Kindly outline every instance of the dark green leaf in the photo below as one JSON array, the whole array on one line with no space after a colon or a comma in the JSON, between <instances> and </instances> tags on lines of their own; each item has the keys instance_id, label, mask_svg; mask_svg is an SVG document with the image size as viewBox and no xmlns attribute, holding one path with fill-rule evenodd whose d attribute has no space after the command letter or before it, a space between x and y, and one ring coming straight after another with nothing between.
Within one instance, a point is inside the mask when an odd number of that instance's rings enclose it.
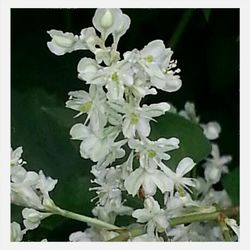
<instances>
[{"instance_id":1,"label":"dark green leaf","mask_svg":"<svg viewBox=\"0 0 250 250\"><path fill-rule=\"evenodd\" d=\"M64 104L57 100L56 96L48 94L46 91L40 88L34 88L24 91L12 90L12 122L11 126L12 132L12 147L23 146L24 153L22 158L29 163L24 167L28 170L33 170L37 172L42 169L44 174L58 180L57 184L51 195L56 204L66 209L86 215L91 215L91 210L94 204L89 201L93 198L93 193L89 192L90 180L90 169L92 162L81 158L80 156L78 143L70 139L69 131L74 121L73 117L74 113L64 107ZM47 230L52 230L62 224L63 218L49 218L42 223L42 227ZM17 219L20 221L20 209L13 208L12 220Z\"/></svg>"},{"instance_id":2,"label":"dark green leaf","mask_svg":"<svg viewBox=\"0 0 250 250\"><path fill-rule=\"evenodd\" d=\"M152 138L157 139L161 137L169 138L172 137L177 137L180 141L180 145L179 149L168 152L171 156L171 159L166 162L167 165L172 168L175 169L179 161L185 157L190 157L197 163L207 157L211 151L211 145L204 135L202 130L199 126L188 120L176 114L171 113L167 112L165 115L157 119L157 123L151 123L152 127Z\"/></svg>"},{"instance_id":3,"label":"dark green leaf","mask_svg":"<svg viewBox=\"0 0 250 250\"><path fill-rule=\"evenodd\" d=\"M232 200L234 206L235 205L239 205L239 183L240 179L239 172L239 168L236 168L231 171L227 175L223 176L222 181L223 187L225 188L229 195Z\"/></svg>"}]
</instances>

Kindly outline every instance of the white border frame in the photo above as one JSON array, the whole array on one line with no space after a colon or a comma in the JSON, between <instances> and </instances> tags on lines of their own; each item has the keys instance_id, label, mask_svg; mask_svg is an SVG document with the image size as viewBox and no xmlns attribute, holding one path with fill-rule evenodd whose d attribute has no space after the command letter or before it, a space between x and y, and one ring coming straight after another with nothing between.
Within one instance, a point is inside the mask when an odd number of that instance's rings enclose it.
<instances>
[{"instance_id":1,"label":"white border frame","mask_svg":"<svg viewBox=\"0 0 250 250\"><path fill-rule=\"evenodd\" d=\"M0 49L0 113L1 117L0 124L0 190L1 194L0 199L1 203L0 208L0 233L1 241L0 249L5 250L10 250L15 249L22 250L37 249L65 249L90 248L107 249L114 248L127 249L133 247L139 250L147 248L168 249L211 249L217 247L221 249L245 249L245 243L248 243L250 218L249 214L250 208L250 182L248 178L250 177L250 165L248 157L249 153L250 126L249 95L250 76L249 72L250 66L250 1L246 0L187 0L126 0L118 0L115 2L108 0L60 0L55 1L47 0L0 0L0 22L1 28ZM199 243L170 243L166 242L162 243L99 243L45 242L9 242L10 228L10 190L9 179L10 173L9 169L10 153L10 8L78 8L116 7L123 8L223 8L240 8L240 162L241 166L240 177L240 201L241 231L240 242L220 243L207 243L203 242Z\"/></svg>"}]
</instances>

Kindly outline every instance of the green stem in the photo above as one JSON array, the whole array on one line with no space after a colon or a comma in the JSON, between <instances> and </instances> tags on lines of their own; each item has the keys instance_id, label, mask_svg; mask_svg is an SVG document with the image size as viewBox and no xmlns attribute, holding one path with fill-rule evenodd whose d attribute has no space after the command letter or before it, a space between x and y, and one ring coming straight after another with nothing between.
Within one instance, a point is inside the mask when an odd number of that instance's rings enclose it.
<instances>
[{"instance_id":1,"label":"green stem","mask_svg":"<svg viewBox=\"0 0 250 250\"><path fill-rule=\"evenodd\" d=\"M95 226L105 228L109 230L116 230L120 229L120 228L116 226L100 220L86 216L82 215L72 212L62 209L56 206L53 206L49 208L50 212L51 212L54 214L60 215L64 217L79 221L91 224Z\"/></svg>"},{"instance_id":2,"label":"green stem","mask_svg":"<svg viewBox=\"0 0 250 250\"><path fill-rule=\"evenodd\" d=\"M222 233L225 240L226 241L232 241L230 234L229 229L225 222L224 221L220 221L222 222L219 222L219 224L221 228Z\"/></svg>"},{"instance_id":3,"label":"green stem","mask_svg":"<svg viewBox=\"0 0 250 250\"><path fill-rule=\"evenodd\" d=\"M134 238L135 237L143 234L147 232L146 231L145 225L143 225L141 226L129 229L127 229L120 233L121 234L115 237L108 241L113 242L122 241L126 241L131 238Z\"/></svg>"},{"instance_id":4,"label":"green stem","mask_svg":"<svg viewBox=\"0 0 250 250\"><path fill-rule=\"evenodd\" d=\"M177 225L203 221L218 220L220 215L223 214L228 217L233 217L238 215L239 211L239 207L233 207L235 208L231 208L208 213L199 213L187 214L182 216L171 218L169 221L172 227Z\"/></svg>"}]
</instances>

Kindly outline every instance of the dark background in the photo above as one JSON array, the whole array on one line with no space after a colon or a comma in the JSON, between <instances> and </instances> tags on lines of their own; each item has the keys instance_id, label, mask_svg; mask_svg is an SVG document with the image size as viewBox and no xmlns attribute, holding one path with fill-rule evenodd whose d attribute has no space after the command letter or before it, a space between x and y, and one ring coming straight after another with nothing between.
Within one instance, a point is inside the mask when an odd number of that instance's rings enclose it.
<instances>
[{"instance_id":1,"label":"dark background","mask_svg":"<svg viewBox=\"0 0 250 250\"><path fill-rule=\"evenodd\" d=\"M68 98L67 93L72 90L85 89L84 83L77 78L77 63L83 56L93 56L87 51L78 51L59 57L51 53L47 47L46 42L51 40L46 31L53 29L71 32L78 35L81 29L92 26L93 9L11 9L11 88L12 92L11 105L11 136L13 149L21 145L25 148L23 158L28 162L27 169L39 170L44 169L45 174L59 179L53 198L64 207L79 212L91 215L89 200L93 195L88 192L90 162L80 158L78 144L69 140L69 129L76 121L72 117L76 113L63 107ZM234 157L229 169L235 174L234 182L238 177L239 155L239 9L123 9L123 12L131 17L131 26L127 33L122 37L118 48L121 53L136 48L141 49L149 42L155 39L160 39L164 41L167 47L171 47L174 51L173 59L177 59L183 84L180 90L175 93L160 92L160 95L150 97L146 102L154 102L167 101L173 103L178 109L182 109L187 100L194 102L203 123L210 121L217 121L221 124L222 130L218 143L223 154L230 154ZM75 222L55 217L44 220L43 226L26 235L26 240L40 240L46 237L50 240L67 240L70 233L82 229L82 223ZM13 219L20 221L19 208L13 206ZM80 188L83 192L77 193Z\"/></svg>"}]
</instances>

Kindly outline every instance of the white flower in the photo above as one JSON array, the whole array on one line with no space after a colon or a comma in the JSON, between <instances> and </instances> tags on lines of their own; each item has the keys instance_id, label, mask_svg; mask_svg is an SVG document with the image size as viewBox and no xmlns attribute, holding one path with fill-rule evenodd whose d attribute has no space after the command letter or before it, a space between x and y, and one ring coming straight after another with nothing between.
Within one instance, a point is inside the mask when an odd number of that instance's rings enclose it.
<instances>
[{"instance_id":1,"label":"white flower","mask_svg":"<svg viewBox=\"0 0 250 250\"><path fill-rule=\"evenodd\" d=\"M68 101L66 103L66 107L79 111L79 113L74 117L77 117L85 113L89 114L88 115L85 121L85 124L89 121L94 130L96 131L105 126L107 121L107 118L105 112L106 102L106 98L105 94L102 89L97 87L98 86L90 85L89 92L89 93L85 91L81 90L77 91L72 91L68 93L70 97Z\"/></svg>"},{"instance_id":2,"label":"white flower","mask_svg":"<svg viewBox=\"0 0 250 250\"><path fill-rule=\"evenodd\" d=\"M135 107L134 105L125 103L126 104L118 106L120 105L109 104L120 113L124 113L123 118L122 131L124 135L126 138L130 138L135 137L136 130L140 136L147 137L150 133L151 128L149 122L154 119L151 118L156 117L163 115L166 111L168 111L170 107L168 103L162 102L162 103L147 105L145 104L141 107Z\"/></svg>"},{"instance_id":3,"label":"white flower","mask_svg":"<svg viewBox=\"0 0 250 250\"><path fill-rule=\"evenodd\" d=\"M217 204L221 207L223 208L227 208L231 206L232 206L232 202L228 194L225 190L219 191L215 191L212 187L201 202L202 205L208 206L213 204Z\"/></svg>"},{"instance_id":4,"label":"white flower","mask_svg":"<svg viewBox=\"0 0 250 250\"><path fill-rule=\"evenodd\" d=\"M218 182L220 180L222 173L228 173L228 166L225 164L229 164L227 163L231 162L232 158L230 155L222 156L220 156L219 148L218 145L214 144L212 144L212 150L211 154L212 158L207 158L206 162L203 165L204 168L205 166L205 173L204 171L205 178L209 183L214 184Z\"/></svg>"},{"instance_id":5,"label":"white flower","mask_svg":"<svg viewBox=\"0 0 250 250\"><path fill-rule=\"evenodd\" d=\"M128 86L128 88L135 97L136 98L140 99L147 95L155 95L157 94L157 90L155 88L151 87L150 82L148 79L147 75L143 71L139 70L140 71L135 70L134 79L134 81L132 85L130 86Z\"/></svg>"},{"instance_id":6,"label":"white flower","mask_svg":"<svg viewBox=\"0 0 250 250\"><path fill-rule=\"evenodd\" d=\"M47 201L50 202L50 198L48 193L54 189L56 184L57 184L58 180L57 179L53 179L50 177L46 177L41 169L39 172L39 177L37 185L36 184L36 189L39 189L42 194L43 198L42 199L43 205L46 204Z\"/></svg>"},{"instance_id":7,"label":"white flower","mask_svg":"<svg viewBox=\"0 0 250 250\"><path fill-rule=\"evenodd\" d=\"M130 194L134 197L141 187L142 188L145 195L146 196L153 196L156 192L157 187L162 191L160 192L164 193L167 191L171 191L171 181L169 177L166 174L159 170L154 169L149 171L141 167L139 167L134 171L125 179L124 186L128 192Z\"/></svg>"},{"instance_id":8,"label":"white flower","mask_svg":"<svg viewBox=\"0 0 250 250\"><path fill-rule=\"evenodd\" d=\"M78 74L78 78L87 82L87 83L91 83L92 79L96 76L96 74L100 68L100 67L96 62L94 59L83 57L79 62L77 68Z\"/></svg>"},{"instance_id":9,"label":"white flower","mask_svg":"<svg viewBox=\"0 0 250 250\"><path fill-rule=\"evenodd\" d=\"M101 41L100 42L100 38L96 35L95 29L93 27L89 27L89 28L82 29L81 32L80 37L79 37L81 42L81 46L85 45L86 47L87 48L94 53L95 53L96 49L96 47L94 47L98 44L99 45ZM78 45L79 43L75 44Z\"/></svg>"},{"instance_id":10,"label":"white flower","mask_svg":"<svg viewBox=\"0 0 250 250\"><path fill-rule=\"evenodd\" d=\"M170 159L170 155L166 153L166 152L179 148L179 140L176 138L168 138L170 139L161 138L156 141L150 141L149 139L145 138L142 137L141 140L130 139L128 143L128 144L131 149L135 149L135 153L139 153L140 165L145 168L148 169L156 169L159 164L162 160L168 160Z\"/></svg>"},{"instance_id":11,"label":"white flower","mask_svg":"<svg viewBox=\"0 0 250 250\"><path fill-rule=\"evenodd\" d=\"M158 232L164 232L167 228L169 225L166 215L165 210L161 209L157 201L155 201L153 197L150 197L144 200L144 209L139 209L135 210L132 214L133 217L137 219L137 222L142 223L147 223L147 232L150 236L155 235L155 230Z\"/></svg>"},{"instance_id":12,"label":"white flower","mask_svg":"<svg viewBox=\"0 0 250 250\"><path fill-rule=\"evenodd\" d=\"M199 116L196 115L196 112L194 103L190 102L186 102L184 106L184 110L181 110L179 113L179 115L183 116L185 118L194 122L195 123L199 124L199 120L200 120Z\"/></svg>"},{"instance_id":13,"label":"white flower","mask_svg":"<svg viewBox=\"0 0 250 250\"><path fill-rule=\"evenodd\" d=\"M104 168L111 164L117 159L121 158L125 156L125 150L122 148L121 147L125 144L127 143L127 139L123 140L120 140L122 141L114 142L111 146L110 144L110 148L109 152L103 160L98 162L98 166Z\"/></svg>"},{"instance_id":14,"label":"white flower","mask_svg":"<svg viewBox=\"0 0 250 250\"><path fill-rule=\"evenodd\" d=\"M179 76L175 74L181 71L178 69L174 71L172 69L176 67L176 61L170 61L171 57L173 53L170 49L166 49L164 44L162 40L155 40L146 45L139 53L137 49L132 51L124 53L124 58L129 61L133 62L136 64L138 63L147 73L149 75L150 79L152 85L159 89L169 92L177 91L181 86L181 81Z\"/></svg>"},{"instance_id":15,"label":"white flower","mask_svg":"<svg viewBox=\"0 0 250 250\"><path fill-rule=\"evenodd\" d=\"M221 128L218 122L210 122L206 124L201 124L202 129L203 127L203 132L208 139L210 140L214 140L218 138L221 131Z\"/></svg>"},{"instance_id":16,"label":"white flower","mask_svg":"<svg viewBox=\"0 0 250 250\"><path fill-rule=\"evenodd\" d=\"M121 61L117 63L112 65L113 66L103 68L98 70L92 78L90 82L92 84L96 84L101 86L105 86L107 90L107 96L109 100L114 101L123 101L125 86L132 86L133 82L133 76L134 72L132 70L130 66L130 64L125 61Z\"/></svg>"},{"instance_id":17,"label":"white flower","mask_svg":"<svg viewBox=\"0 0 250 250\"><path fill-rule=\"evenodd\" d=\"M236 235L237 235L239 241L240 233L239 224L238 226L236 220L228 218L225 218L225 223L233 230Z\"/></svg>"},{"instance_id":18,"label":"white flower","mask_svg":"<svg viewBox=\"0 0 250 250\"><path fill-rule=\"evenodd\" d=\"M120 37L124 35L128 29L130 25L131 22L129 16L125 15L127 14L122 14L119 18L115 28L113 32L112 33L114 42L114 46L116 47L119 41Z\"/></svg>"},{"instance_id":19,"label":"white flower","mask_svg":"<svg viewBox=\"0 0 250 250\"><path fill-rule=\"evenodd\" d=\"M123 30L122 27L120 28L122 20L121 22L120 18L121 19L123 15L121 10L119 9L97 9L94 16L92 21L94 26L101 34L104 41L105 41L108 36L112 33L120 29L121 30Z\"/></svg>"},{"instance_id":20,"label":"white flower","mask_svg":"<svg viewBox=\"0 0 250 250\"><path fill-rule=\"evenodd\" d=\"M165 193L164 198L164 203L166 206L167 207L166 212L169 218L183 215L183 212L188 209L186 208L191 208L197 210L200 206L200 204L196 201L192 200L191 196L187 193L184 194L186 195L180 195L177 191L174 196L170 195L168 194L170 193Z\"/></svg>"},{"instance_id":21,"label":"white flower","mask_svg":"<svg viewBox=\"0 0 250 250\"><path fill-rule=\"evenodd\" d=\"M20 206L29 207L37 209L44 209L43 203L50 198L48 192L53 190L58 180L54 180L50 177L45 177L42 171L39 172L39 176L35 171L27 171L20 165L13 164L16 165L11 168L11 201L12 203ZM22 150L20 151L21 148L18 148L19 152L18 154L18 158L21 156Z\"/></svg>"},{"instance_id":22,"label":"white flower","mask_svg":"<svg viewBox=\"0 0 250 250\"><path fill-rule=\"evenodd\" d=\"M79 39L77 35L76 37L73 33L66 32L66 33L61 32L63 31L55 30L51 30L46 32L51 36L52 40L49 42L47 42L47 45L51 52L59 56L62 55L66 54L64 53L69 53L75 50L75 46Z\"/></svg>"},{"instance_id":23,"label":"white flower","mask_svg":"<svg viewBox=\"0 0 250 250\"><path fill-rule=\"evenodd\" d=\"M41 199L35 189L36 184L37 185L39 178L38 174L34 172L30 171L25 175L25 177L22 181L18 182L12 182L11 185L11 202L14 204L21 206L31 207L39 209L43 208L41 201Z\"/></svg>"},{"instance_id":24,"label":"white flower","mask_svg":"<svg viewBox=\"0 0 250 250\"><path fill-rule=\"evenodd\" d=\"M104 130L95 131L90 127L77 123L79 124L76 124L71 128L70 133L72 137L72 139L78 140L82 140L80 147L80 153L82 157L86 159L90 158L93 162L103 161L107 158L105 157L110 153L111 149L111 147L119 133L119 130L115 127L109 126L111 127L104 128Z\"/></svg>"},{"instance_id":25,"label":"white flower","mask_svg":"<svg viewBox=\"0 0 250 250\"><path fill-rule=\"evenodd\" d=\"M53 214L49 213L42 213L38 211L31 208L24 208L22 211L22 215L24 219L23 222L27 230L32 230L36 228L40 225L41 221L42 220L46 218L51 215Z\"/></svg>"},{"instance_id":26,"label":"white flower","mask_svg":"<svg viewBox=\"0 0 250 250\"><path fill-rule=\"evenodd\" d=\"M11 241L14 242L18 242L22 241L24 233L21 229L20 223L19 225L17 222L12 222L11 225Z\"/></svg>"},{"instance_id":27,"label":"white flower","mask_svg":"<svg viewBox=\"0 0 250 250\"><path fill-rule=\"evenodd\" d=\"M183 192L182 189L183 188L184 188L190 191L192 191L186 186L195 186L195 182L194 182L193 178L184 177L188 172L192 170L195 165L195 164L191 158L187 157L184 157L178 164L175 173L169 168L162 163L160 163L160 165L161 169L165 172L167 176L171 179L172 183L171 193L173 193L174 187L178 190L176 191Z\"/></svg>"},{"instance_id":28,"label":"white flower","mask_svg":"<svg viewBox=\"0 0 250 250\"><path fill-rule=\"evenodd\" d=\"M24 164L26 164L26 162L21 159L21 158L23 151L22 147L19 147L15 149L16 150L11 149L11 167L22 166Z\"/></svg>"}]
</instances>

